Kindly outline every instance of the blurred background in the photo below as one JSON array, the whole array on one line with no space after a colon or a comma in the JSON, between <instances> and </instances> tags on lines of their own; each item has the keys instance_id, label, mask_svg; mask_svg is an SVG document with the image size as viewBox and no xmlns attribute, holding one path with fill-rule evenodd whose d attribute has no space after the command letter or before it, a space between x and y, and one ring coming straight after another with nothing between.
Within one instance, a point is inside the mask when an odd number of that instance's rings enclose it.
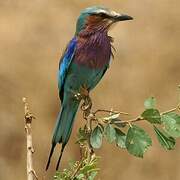
<instances>
[{"instance_id":1,"label":"blurred background","mask_svg":"<svg viewBox=\"0 0 180 180\"><path fill-rule=\"evenodd\" d=\"M100 108L124 111L130 113L134 118L143 111L143 103L146 98L150 96L155 96L158 100L158 107L163 111L167 110L175 106L178 100L178 95L177 86L180 82L180 10L180 1L176 0L110 0L87 0L83 1L77 0L33 0L29 1L19 0L0 0L0 128L0 179L8 180L13 179L23 180L26 179L26 141L24 129L24 111L22 101L22 97L27 96L32 110L37 119L33 121L33 139L34 147L36 151L34 155L34 166L40 178L51 179L54 173L56 161L58 157L58 147L55 154L54 153L52 164L48 173L44 172L45 165L48 157L53 129L56 117L60 107L59 102L57 86L57 74L59 59L66 44L74 34L76 21L80 11L86 7L94 5L102 5L110 8L118 12L126 13L134 17L134 21L124 22L119 23L111 30L110 35L115 38L114 45L116 49L115 58L112 62L110 70L106 74L104 78L92 93L94 109ZM99 174L100 179L108 180L112 179L123 180L127 180L131 179L136 180L180 180L180 174L179 168L180 162L180 139L177 143L175 150L166 152L158 143L151 128L143 123L143 127L145 127L153 138L153 145L145 155L144 159L139 159L128 154L128 152L109 144L104 141L103 147L95 152L102 157L99 164L101 170ZM75 144L77 128L82 125L81 111L77 116L72 135L62 159L62 168L66 167L69 160L79 158L79 147Z\"/></svg>"}]
</instances>

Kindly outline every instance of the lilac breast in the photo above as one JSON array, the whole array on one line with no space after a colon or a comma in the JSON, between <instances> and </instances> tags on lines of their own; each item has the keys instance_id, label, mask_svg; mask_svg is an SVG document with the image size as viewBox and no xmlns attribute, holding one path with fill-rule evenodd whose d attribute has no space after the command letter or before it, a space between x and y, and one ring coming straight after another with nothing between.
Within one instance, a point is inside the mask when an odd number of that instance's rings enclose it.
<instances>
[{"instance_id":1,"label":"lilac breast","mask_svg":"<svg viewBox=\"0 0 180 180\"><path fill-rule=\"evenodd\" d=\"M80 65L82 65L86 66L90 68L97 69L103 68L104 66L109 64L110 59L111 55L111 39L107 34L106 32L97 32L89 36L83 36L78 37L78 39L75 53L74 62Z\"/></svg>"}]
</instances>

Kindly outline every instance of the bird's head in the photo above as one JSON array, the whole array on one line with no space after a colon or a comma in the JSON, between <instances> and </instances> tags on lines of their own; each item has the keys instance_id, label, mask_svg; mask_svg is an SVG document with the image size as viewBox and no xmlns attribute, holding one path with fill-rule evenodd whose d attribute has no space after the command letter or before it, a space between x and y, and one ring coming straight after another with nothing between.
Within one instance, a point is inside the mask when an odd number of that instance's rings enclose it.
<instances>
[{"instance_id":1,"label":"bird's head","mask_svg":"<svg viewBox=\"0 0 180 180\"><path fill-rule=\"evenodd\" d=\"M101 30L99 29L107 30L113 24L120 21L130 20L134 19L132 17L127 15L118 13L109 9L104 7L94 6L93 7L89 7L83 10L80 15L77 21L76 28L76 35L77 35L82 31L91 29L92 31L95 30Z\"/></svg>"}]
</instances>

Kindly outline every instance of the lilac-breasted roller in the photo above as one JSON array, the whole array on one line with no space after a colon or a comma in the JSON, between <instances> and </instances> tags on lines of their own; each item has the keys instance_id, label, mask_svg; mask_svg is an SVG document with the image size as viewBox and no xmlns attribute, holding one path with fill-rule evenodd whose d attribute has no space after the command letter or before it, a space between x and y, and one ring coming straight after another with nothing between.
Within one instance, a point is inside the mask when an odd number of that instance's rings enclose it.
<instances>
[{"instance_id":1,"label":"lilac-breasted roller","mask_svg":"<svg viewBox=\"0 0 180 180\"><path fill-rule=\"evenodd\" d=\"M61 102L61 109L59 114L57 120L54 130L52 141L52 146L47 164L46 169L47 170L49 166L52 154L57 143L61 143L62 145L59 159L57 163L56 170L58 169L61 158L65 147L70 137L75 117L80 101L75 97L73 92L79 92L82 87L86 87L88 92L94 88L102 78L109 66L110 61L112 54L112 38L108 35L108 31L112 25L119 21L132 20L133 18L127 15L117 13L108 9L103 7L89 7L82 11L77 21L76 27L76 31L74 36L67 46L64 53L60 59L58 77L58 82L59 94Z\"/></svg>"}]
</instances>

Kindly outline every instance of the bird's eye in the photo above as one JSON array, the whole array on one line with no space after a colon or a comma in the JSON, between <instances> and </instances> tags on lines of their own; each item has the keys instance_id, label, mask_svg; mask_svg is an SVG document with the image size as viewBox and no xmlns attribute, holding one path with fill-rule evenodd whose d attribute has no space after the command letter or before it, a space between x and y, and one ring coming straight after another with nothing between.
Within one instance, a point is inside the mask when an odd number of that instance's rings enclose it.
<instances>
[{"instance_id":1,"label":"bird's eye","mask_svg":"<svg viewBox=\"0 0 180 180\"><path fill-rule=\"evenodd\" d=\"M95 16L103 18L103 19L108 18L109 18L109 15L105 13L101 12L102 13L91 13L90 16Z\"/></svg>"},{"instance_id":2,"label":"bird's eye","mask_svg":"<svg viewBox=\"0 0 180 180\"><path fill-rule=\"evenodd\" d=\"M99 13L98 15L102 17L106 16L105 15L105 13Z\"/></svg>"},{"instance_id":3,"label":"bird's eye","mask_svg":"<svg viewBox=\"0 0 180 180\"><path fill-rule=\"evenodd\" d=\"M102 13L102 12L97 15L102 16L106 15L104 14L106 13Z\"/></svg>"},{"instance_id":4,"label":"bird's eye","mask_svg":"<svg viewBox=\"0 0 180 180\"><path fill-rule=\"evenodd\" d=\"M97 15L103 18L108 18L109 16L105 13L101 12L103 13L100 13Z\"/></svg>"}]
</instances>

